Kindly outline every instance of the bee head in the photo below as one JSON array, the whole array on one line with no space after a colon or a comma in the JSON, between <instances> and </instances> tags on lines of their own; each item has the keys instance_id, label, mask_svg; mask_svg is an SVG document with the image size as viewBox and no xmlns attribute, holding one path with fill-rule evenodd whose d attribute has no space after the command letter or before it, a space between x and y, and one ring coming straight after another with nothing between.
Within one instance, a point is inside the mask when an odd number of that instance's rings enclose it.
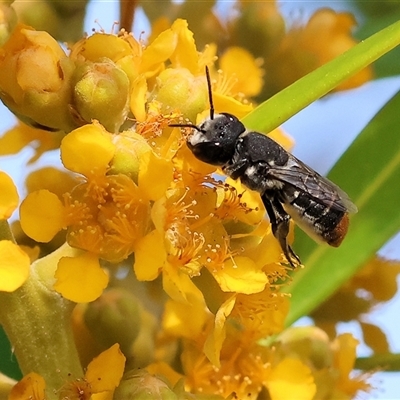
<instances>
[{"instance_id":1,"label":"bee head","mask_svg":"<svg viewBox=\"0 0 400 400\"><path fill-rule=\"evenodd\" d=\"M204 162L214 165L221 166L227 163L234 155L236 141L241 133L245 132L245 126L233 115L226 113L215 114L212 96L212 92L211 81L208 67L205 68L206 74L209 98L210 106L210 116L198 126L191 124L170 124L170 126L177 127L188 127L193 128L193 133L189 138L187 142L189 148L197 158Z\"/></svg>"},{"instance_id":2,"label":"bee head","mask_svg":"<svg viewBox=\"0 0 400 400\"><path fill-rule=\"evenodd\" d=\"M188 146L195 156L202 161L214 165L224 165L232 158L235 150L235 145L239 135L245 131L244 125L233 115L227 113L215 114L214 119L208 118L198 126L193 126L193 133L189 138L187 142Z\"/></svg>"}]
</instances>

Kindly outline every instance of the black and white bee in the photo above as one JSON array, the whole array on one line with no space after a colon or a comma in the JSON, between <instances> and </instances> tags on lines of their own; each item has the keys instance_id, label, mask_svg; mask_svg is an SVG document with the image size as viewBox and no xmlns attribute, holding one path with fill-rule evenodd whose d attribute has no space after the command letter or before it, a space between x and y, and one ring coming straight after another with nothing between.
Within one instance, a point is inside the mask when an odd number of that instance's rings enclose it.
<instances>
[{"instance_id":1,"label":"black and white bee","mask_svg":"<svg viewBox=\"0 0 400 400\"><path fill-rule=\"evenodd\" d=\"M206 68L210 107L210 116L198 126L191 124L170 124L174 127L193 127L193 134L188 138L187 146L199 160L222 168L223 172L234 179L239 179L247 188L259 192L272 226L272 232L278 241L289 264L294 267L302 262L288 244L289 222L291 218L311 237L318 242L325 242L334 247L339 247L347 232L349 223L348 213L357 213L357 208L351 201L346 193L333 183L303 163L266 135L246 129L244 125L233 115L226 113L215 114L213 105L211 83L209 72Z\"/></svg>"}]
</instances>

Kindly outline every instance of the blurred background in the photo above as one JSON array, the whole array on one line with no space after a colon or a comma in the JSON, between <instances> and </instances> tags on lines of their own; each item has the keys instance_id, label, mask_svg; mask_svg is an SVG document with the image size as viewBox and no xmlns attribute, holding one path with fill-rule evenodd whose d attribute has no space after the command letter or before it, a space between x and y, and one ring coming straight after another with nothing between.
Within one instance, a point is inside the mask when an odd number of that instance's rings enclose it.
<instances>
[{"instance_id":1,"label":"blurred background","mask_svg":"<svg viewBox=\"0 0 400 400\"><path fill-rule=\"evenodd\" d=\"M330 94L301 111L283 125L284 130L295 139L294 154L321 174L326 174L360 132L380 109L400 88L400 50L396 49L376 63L374 67L375 78L360 86ZM357 23L352 30L353 35L359 41L400 18L400 1L292 1L277 1L278 10L288 25L305 25L317 9L328 7L339 12L352 12ZM190 29L194 30L197 42L197 30L202 29L207 32L198 40L198 46L218 38L218 33L215 29L215 20L195 18L189 8L193 6L206 9L211 7L220 17L219 21L228 21L235 13L235 1L223 1L214 2L189 1L177 16L187 17ZM392 353L400 353L399 317L400 303L399 293L389 301L380 303L361 318L379 327L385 334ZM19 185L21 195L24 190L24 176L30 172L46 165L60 165L57 151L46 152L35 164L30 164L27 170L21 171L21 165L25 165L34 153L33 148L27 148L15 155L0 156L0 168L10 174ZM89 34L94 29L108 32L112 31L115 22L120 20L119 13L120 3L116 1L97 0L88 2L85 13L83 30ZM157 12L163 13L169 2L145 1L137 3L133 22L133 30L135 37L142 37L145 41L151 32L151 25L147 16L151 15L155 20ZM400 372L378 372L372 382L379 388L369 395L376 399L400 399ZM390 259L400 260L400 234L392 238L378 253ZM363 335L358 321L339 322L336 328L339 333L351 331L362 342ZM15 119L7 109L0 105L0 117L1 133L14 126ZM372 349L363 343L359 349L359 355L368 357ZM264 90L256 99L263 100L273 94L274 89L270 87L269 92ZM309 318L302 318L297 324L308 324L314 322ZM241 32L245 37L244 31L237 27L234 34L240 37ZM178 8L184 1L174 1ZM69 25L61 25L65 31ZM382 199L382 207L385 207L385 199ZM259 58L262 54L253 54ZM73 17L68 23L73 23Z\"/></svg>"}]
</instances>

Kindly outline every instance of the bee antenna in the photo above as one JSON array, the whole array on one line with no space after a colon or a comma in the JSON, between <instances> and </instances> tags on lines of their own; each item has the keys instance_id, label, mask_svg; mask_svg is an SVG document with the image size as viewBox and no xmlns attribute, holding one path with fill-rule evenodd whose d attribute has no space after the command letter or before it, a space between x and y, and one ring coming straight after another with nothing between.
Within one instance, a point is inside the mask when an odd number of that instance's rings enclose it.
<instances>
[{"instance_id":1,"label":"bee antenna","mask_svg":"<svg viewBox=\"0 0 400 400\"><path fill-rule=\"evenodd\" d=\"M213 120L214 118L214 107L212 95L212 91L211 80L209 70L207 66L206 65L205 69L207 81L208 90L210 109L210 119Z\"/></svg>"},{"instance_id":2,"label":"bee antenna","mask_svg":"<svg viewBox=\"0 0 400 400\"><path fill-rule=\"evenodd\" d=\"M196 130L201 132L201 129L197 126L193 124L170 124L167 126L172 127L182 127L180 128L185 127L192 128Z\"/></svg>"}]
</instances>

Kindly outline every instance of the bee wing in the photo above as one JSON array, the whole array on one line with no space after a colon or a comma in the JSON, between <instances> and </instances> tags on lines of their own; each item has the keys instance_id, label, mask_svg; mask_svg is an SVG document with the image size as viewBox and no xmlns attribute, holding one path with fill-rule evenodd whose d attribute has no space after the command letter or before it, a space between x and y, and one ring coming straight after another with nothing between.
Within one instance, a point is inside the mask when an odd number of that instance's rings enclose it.
<instances>
[{"instance_id":1,"label":"bee wing","mask_svg":"<svg viewBox=\"0 0 400 400\"><path fill-rule=\"evenodd\" d=\"M332 182L322 176L292 155L289 153L289 159L285 166L278 166L274 165L268 168L268 175L273 178L292 185L298 189L310 195L317 201L321 202L326 205L335 207L336 209L341 211L354 213L358 212L357 208L345 192Z\"/></svg>"}]
</instances>

